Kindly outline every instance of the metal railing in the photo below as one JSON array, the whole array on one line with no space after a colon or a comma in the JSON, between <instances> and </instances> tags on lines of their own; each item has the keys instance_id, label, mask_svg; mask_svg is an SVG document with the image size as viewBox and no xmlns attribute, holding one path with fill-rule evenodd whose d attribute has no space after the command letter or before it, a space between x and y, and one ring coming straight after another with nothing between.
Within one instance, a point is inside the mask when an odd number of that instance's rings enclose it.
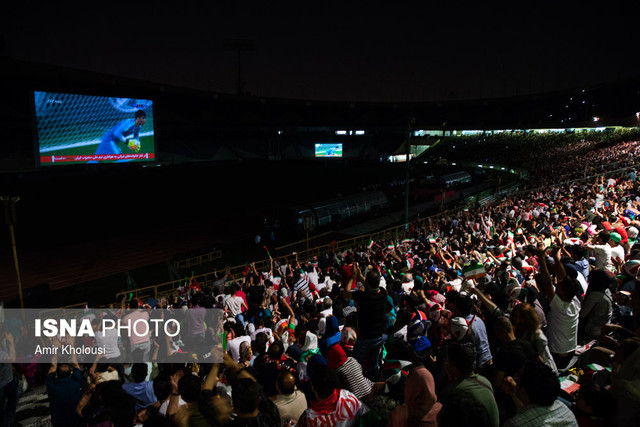
<instances>
[{"instance_id":1,"label":"metal railing","mask_svg":"<svg viewBox=\"0 0 640 427\"><path fill-rule=\"evenodd\" d=\"M177 269L184 269L203 264L204 263L222 259L222 250L214 250L214 251L188 258L174 261L174 267Z\"/></svg>"},{"instance_id":2,"label":"metal railing","mask_svg":"<svg viewBox=\"0 0 640 427\"><path fill-rule=\"evenodd\" d=\"M278 256L278 261L282 264L290 264L295 262L296 254L299 261L306 262L322 254L332 252L339 252L347 250L353 250L359 247L368 246L370 242L393 241L401 240L407 236L409 231L409 224L401 224L384 230L318 246L297 252ZM116 300L123 295L133 298L144 298L152 296L156 299L171 295L181 286L186 285L185 278L117 293ZM191 276L202 286L207 286L224 278L224 272L213 271L208 273ZM229 275L225 279L225 284L243 279L247 264L229 267ZM421 227L430 221L460 211L464 207L460 207L429 216L413 222L414 226ZM255 260L256 271L267 271L270 267L270 259Z\"/></svg>"}]
</instances>

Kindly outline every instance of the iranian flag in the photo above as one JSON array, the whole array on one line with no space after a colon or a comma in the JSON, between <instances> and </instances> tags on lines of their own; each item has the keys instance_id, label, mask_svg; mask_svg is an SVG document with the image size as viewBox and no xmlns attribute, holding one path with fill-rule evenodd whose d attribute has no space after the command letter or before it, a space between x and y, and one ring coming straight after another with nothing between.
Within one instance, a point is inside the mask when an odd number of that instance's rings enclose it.
<instances>
[{"instance_id":1,"label":"iranian flag","mask_svg":"<svg viewBox=\"0 0 640 427\"><path fill-rule=\"evenodd\" d=\"M368 249L371 249L374 245L375 243L373 239L371 239L368 245Z\"/></svg>"},{"instance_id":2,"label":"iranian flag","mask_svg":"<svg viewBox=\"0 0 640 427\"><path fill-rule=\"evenodd\" d=\"M486 272L483 265L480 263L475 263L468 265L463 268L463 275L465 279L478 279L485 276Z\"/></svg>"},{"instance_id":3,"label":"iranian flag","mask_svg":"<svg viewBox=\"0 0 640 427\"><path fill-rule=\"evenodd\" d=\"M399 360L395 360L383 359L382 374L386 384L385 389L388 390L390 383L391 385L399 383L404 375L405 378L409 373L407 369L411 363L407 361Z\"/></svg>"}]
</instances>

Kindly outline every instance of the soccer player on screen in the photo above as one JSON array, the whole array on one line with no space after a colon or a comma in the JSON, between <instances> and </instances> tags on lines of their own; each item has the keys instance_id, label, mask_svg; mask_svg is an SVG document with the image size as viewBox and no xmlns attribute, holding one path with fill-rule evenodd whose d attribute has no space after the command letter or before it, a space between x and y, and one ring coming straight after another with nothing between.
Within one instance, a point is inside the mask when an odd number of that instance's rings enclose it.
<instances>
[{"instance_id":1,"label":"soccer player on screen","mask_svg":"<svg viewBox=\"0 0 640 427\"><path fill-rule=\"evenodd\" d=\"M333 148L329 148L326 153L326 156L337 156L337 150L341 147L337 146Z\"/></svg>"},{"instance_id":2,"label":"soccer player on screen","mask_svg":"<svg viewBox=\"0 0 640 427\"><path fill-rule=\"evenodd\" d=\"M118 145L118 143L125 143L128 139L132 139L128 147L133 151L139 151L140 147L139 140L139 132L141 127L145 124L146 118L146 114L142 109L135 112L134 119L125 119L105 133L95 153L96 154L122 154L122 150Z\"/></svg>"}]
</instances>

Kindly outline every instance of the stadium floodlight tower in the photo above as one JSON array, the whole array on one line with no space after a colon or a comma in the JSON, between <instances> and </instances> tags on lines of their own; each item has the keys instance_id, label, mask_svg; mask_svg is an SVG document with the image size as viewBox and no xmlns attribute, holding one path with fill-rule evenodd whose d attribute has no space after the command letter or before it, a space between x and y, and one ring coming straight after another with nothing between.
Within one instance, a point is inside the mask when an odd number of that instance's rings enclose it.
<instances>
[{"instance_id":1,"label":"stadium floodlight tower","mask_svg":"<svg viewBox=\"0 0 640 427\"><path fill-rule=\"evenodd\" d=\"M243 95L245 91L244 86L245 85L242 67L242 52L248 52L255 51L255 43L253 40L243 39L224 39L224 49L227 51L237 51L237 95Z\"/></svg>"},{"instance_id":2,"label":"stadium floodlight tower","mask_svg":"<svg viewBox=\"0 0 640 427\"><path fill-rule=\"evenodd\" d=\"M14 225L16 222L16 203L20 201L20 196L0 196L0 200L4 203L4 210L5 222L9 228L14 263L16 271L18 291L19 295L20 307L24 308L21 278L18 260L17 250L14 229Z\"/></svg>"}]
</instances>

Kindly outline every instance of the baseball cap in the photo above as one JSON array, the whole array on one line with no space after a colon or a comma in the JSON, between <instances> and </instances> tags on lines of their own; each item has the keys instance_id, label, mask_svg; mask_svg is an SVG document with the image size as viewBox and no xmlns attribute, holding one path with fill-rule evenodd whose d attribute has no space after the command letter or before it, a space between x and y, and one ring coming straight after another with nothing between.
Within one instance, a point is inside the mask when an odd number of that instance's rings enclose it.
<instances>
[{"instance_id":1,"label":"baseball cap","mask_svg":"<svg viewBox=\"0 0 640 427\"><path fill-rule=\"evenodd\" d=\"M622 239L621 235L620 234L616 232L612 232L610 235L610 239L617 243L620 243Z\"/></svg>"}]
</instances>

